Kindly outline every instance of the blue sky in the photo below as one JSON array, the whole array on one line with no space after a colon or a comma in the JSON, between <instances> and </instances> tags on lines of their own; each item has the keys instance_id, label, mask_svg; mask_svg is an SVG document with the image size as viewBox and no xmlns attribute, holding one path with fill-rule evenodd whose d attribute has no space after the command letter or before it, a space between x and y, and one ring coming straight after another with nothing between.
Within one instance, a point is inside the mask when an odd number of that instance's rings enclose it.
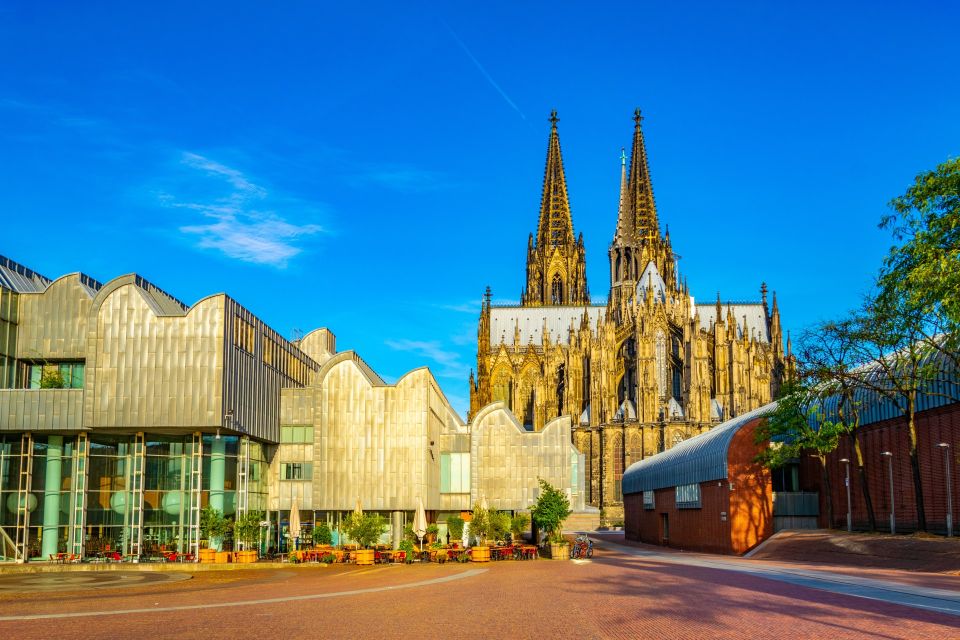
<instances>
[{"instance_id":1,"label":"blue sky","mask_svg":"<svg viewBox=\"0 0 960 640\"><path fill-rule=\"evenodd\" d=\"M363 4L361 9L313 3L162 3L59 3L53 6L7 0L0 13L0 252L51 277L80 270L103 281L134 270L188 303L225 290L285 335L328 325L343 349L355 349L388 379L429 364L456 408L466 410L480 296L489 283L498 302L517 300L523 281L526 238L536 225L550 110L557 108L575 228L585 235L590 293L601 299L609 287L606 251L615 225L620 147L630 145L632 109L641 106L658 207L696 298L757 299L761 280L778 292L785 327L796 331L858 303L891 240L875 223L916 174L960 152L960 87L956 58L956 3L682 3L561 3Z\"/></svg>"}]
</instances>

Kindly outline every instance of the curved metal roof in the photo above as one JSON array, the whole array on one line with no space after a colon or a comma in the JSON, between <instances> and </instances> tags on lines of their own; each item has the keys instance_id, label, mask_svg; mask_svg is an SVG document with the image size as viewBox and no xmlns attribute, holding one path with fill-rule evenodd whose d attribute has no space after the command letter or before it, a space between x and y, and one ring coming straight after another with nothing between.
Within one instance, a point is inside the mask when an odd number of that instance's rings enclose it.
<instances>
[{"instance_id":1,"label":"curved metal roof","mask_svg":"<svg viewBox=\"0 0 960 640\"><path fill-rule=\"evenodd\" d=\"M623 494L627 494L727 478L727 459L730 442L739 429L750 421L768 414L776 408L777 403L773 402L722 423L709 431L689 439L664 452L633 464L625 472L622 479Z\"/></svg>"}]
</instances>

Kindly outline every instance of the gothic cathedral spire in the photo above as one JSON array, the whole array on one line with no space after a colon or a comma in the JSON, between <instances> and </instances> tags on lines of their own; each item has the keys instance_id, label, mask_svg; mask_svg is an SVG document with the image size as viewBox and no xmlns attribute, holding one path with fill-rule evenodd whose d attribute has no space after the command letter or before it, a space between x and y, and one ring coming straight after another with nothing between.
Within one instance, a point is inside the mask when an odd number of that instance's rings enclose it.
<instances>
[{"instance_id":1,"label":"gothic cathedral spire","mask_svg":"<svg viewBox=\"0 0 960 640\"><path fill-rule=\"evenodd\" d=\"M649 242L655 237L659 238L659 228L643 133L640 125L643 119L639 107L634 114L635 123L629 180L630 191L632 202L634 229L640 240Z\"/></svg>"},{"instance_id":2,"label":"gothic cathedral spire","mask_svg":"<svg viewBox=\"0 0 960 640\"><path fill-rule=\"evenodd\" d=\"M590 302L585 269L585 254L582 237L575 239L557 125L557 112L553 111L549 120L551 124L537 233L535 239L532 235L528 244L527 269L527 285L522 298L523 306L574 305L584 305Z\"/></svg>"}]
</instances>

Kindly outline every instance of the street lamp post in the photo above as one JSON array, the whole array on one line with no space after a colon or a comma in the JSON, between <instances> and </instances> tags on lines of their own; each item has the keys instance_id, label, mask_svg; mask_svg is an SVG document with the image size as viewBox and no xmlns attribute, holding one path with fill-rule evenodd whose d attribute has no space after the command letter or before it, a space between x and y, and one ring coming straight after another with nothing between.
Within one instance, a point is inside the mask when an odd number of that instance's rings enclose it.
<instances>
[{"instance_id":1,"label":"street lamp post","mask_svg":"<svg viewBox=\"0 0 960 640\"><path fill-rule=\"evenodd\" d=\"M839 461L845 463L846 471L845 479L847 503L847 531L852 533L852 512L851 499L850 476L850 459L844 458Z\"/></svg>"},{"instance_id":2,"label":"street lamp post","mask_svg":"<svg viewBox=\"0 0 960 640\"><path fill-rule=\"evenodd\" d=\"M950 446L948 443L940 443L936 445L944 450L946 488L947 500L946 525L947 525L947 536L951 538L953 534L952 511L952 493L950 456L949 452Z\"/></svg>"},{"instance_id":3,"label":"street lamp post","mask_svg":"<svg viewBox=\"0 0 960 640\"><path fill-rule=\"evenodd\" d=\"M889 480L890 488L890 530L892 535L896 534L895 519L895 508L894 485L892 463L892 453L888 451L884 451L880 455L887 457L888 461Z\"/></svg>"}]
</instances>

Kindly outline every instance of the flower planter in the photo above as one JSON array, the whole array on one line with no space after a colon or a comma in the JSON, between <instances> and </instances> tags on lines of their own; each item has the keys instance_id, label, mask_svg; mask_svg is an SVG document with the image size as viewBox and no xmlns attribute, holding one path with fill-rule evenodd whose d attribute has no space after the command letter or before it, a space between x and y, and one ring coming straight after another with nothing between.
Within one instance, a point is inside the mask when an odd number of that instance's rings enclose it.
<instances>
[{"instance_id":1,"label":"flower planter","mask_svg":"<svg viewBox=\"0 0 960 640\"><path fill-rule=\"evenodd\" d=\"M222 564L228 563L230 560L231 552L225 551L218 551L215 555L215 563Z\"/></svg>"},{"instance_id":2,"label":"flower planter","mask_svg":"<svg viewBox=\"0 0 960 640\"><path fill-rule=\"evenodd\" d=\"M258 555L256 550L245 550L241 551L235 552L233 561L237 563L254 563L258 560Z\"/></svg>"},{"instance_id":3,"label":"flower planter","mask_svg":"<svg viewBox=\"0 0 960 640\"><path fill-rule=\"evenodd\" d=\"M199 559L200 563L214 563L216 556L216 549L205 548L199 550Z\"/></svg>"},{"instance_id":4,"label":"flower planter","mask_svg":"<svg viewBox=\"0 0 960 640\"><path fill-rule=\"evenodd\" d=\"M356 565L373 565L374 563L375 554L374 550L370 549L362 549L355 552L356 554Z\"/></svg>"},{"instance_id":5,"label":"flower planter","mask_svg":"<svg viewBox=\"0 0 960 640\"><path fill-rule=\"evenodd\" d=\"M486 546L473 546L471 552L471 560L474 562L490 562L490 547Z\"/></svg>"},{"instance_id":6,"label":"flower planter","mask_svg":"<svg viewBox=\"0 0 960 640\"><path fill-rule=\"evenodd\" d=\"M560 560L569 560L569 545L565 544L550 543L550 555L551 559Z\"/></svg>"}]
</instances>

